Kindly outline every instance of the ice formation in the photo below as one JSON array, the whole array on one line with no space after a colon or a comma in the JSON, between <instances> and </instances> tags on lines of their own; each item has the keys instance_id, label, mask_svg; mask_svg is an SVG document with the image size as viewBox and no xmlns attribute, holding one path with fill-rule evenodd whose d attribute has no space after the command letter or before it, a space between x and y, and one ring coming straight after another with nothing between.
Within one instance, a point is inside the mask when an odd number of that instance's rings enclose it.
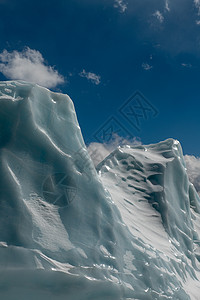
<instances>
[{"instance_id":1,"label":"ice formation","mask_svg":"<svg viewBox=\"0 0 200 300\"><path fill-rule=\"evenodd\" d=\"M19 81L0 82L0 149L1 170L0 193L0 298L8 300L38 300L42 299L55 300L110 300L199 299L200 291L200 239L200 199L193 186L188 179L180 143L172 139L153 145L132 147L126 146L117 149L99 164L96 171L86 149L77 120L73 104L68 96L52 92L37 85Z\"/></svg>"}]
</instances>

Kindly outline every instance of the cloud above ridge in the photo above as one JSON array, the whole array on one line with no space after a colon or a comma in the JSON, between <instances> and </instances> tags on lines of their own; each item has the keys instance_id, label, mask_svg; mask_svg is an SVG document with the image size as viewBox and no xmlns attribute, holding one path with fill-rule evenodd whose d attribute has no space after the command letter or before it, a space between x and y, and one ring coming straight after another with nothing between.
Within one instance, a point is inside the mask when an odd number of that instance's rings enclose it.
<instances>
[{"instance_id":1,"label":"cloud above ridge","mask_svg":"<svg viewBox=\"0 0 200 300\"><path fill-rule=\"evenodd\" d=\"M8 79L19 80L23 80L36 83L48 88L52 88L57 86L59 84L64 83L64 79L62 75L61 75L52 67L46 64L42 55L39 51L26 47L22 52L16 51L9 52L5 49L0 55L0 72Z\"/></svg>"},{"instance_id":2,"label":"cloud above ridge","mask_svg":"<svg viewBox=\"0 0 200 300\"><path fill-rule=\"evenodd\" d=\"M128 140L116 134L114 134L113 137L110 142L106 143L93 142L88 145L87 149L90 156L94 163L95 167L102 161L113 151L118 147L121 146L126 145L135 146L140 145L143 143L135 137L131 138L133 139Z\"/></svg>"}]
</instances>

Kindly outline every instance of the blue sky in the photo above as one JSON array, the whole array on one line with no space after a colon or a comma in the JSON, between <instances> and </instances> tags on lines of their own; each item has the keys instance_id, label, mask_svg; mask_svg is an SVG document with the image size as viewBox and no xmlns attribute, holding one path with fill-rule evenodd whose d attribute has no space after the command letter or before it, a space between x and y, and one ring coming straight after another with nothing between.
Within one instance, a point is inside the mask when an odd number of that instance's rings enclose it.
<instances>
[{"instance_id":1,"label":"blue sky","mask_svg":"<svg viewBox=\"0 0 200 300\"><path fill-rule=\"evenodd\" d=\"M114 132L127 138L136 138L145 144L153 143L171 137L178 139L181 143L185 153L200 156L199 122L200 106L200 0L98 0L52 0L46 1L0 0L0 80L17 79L27 79L48 87L53 90L67 93L73 100L84 137L87 143L94 141L104 142L109 141L110 134Z\"/></svg>"}]
</instances>

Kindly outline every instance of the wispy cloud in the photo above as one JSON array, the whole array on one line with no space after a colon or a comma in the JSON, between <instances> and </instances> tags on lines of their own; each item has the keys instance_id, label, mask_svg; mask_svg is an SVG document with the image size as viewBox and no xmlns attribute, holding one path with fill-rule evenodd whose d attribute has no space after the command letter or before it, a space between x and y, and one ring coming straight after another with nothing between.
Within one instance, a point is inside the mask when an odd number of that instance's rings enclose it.
<instances>
[{"instance_id":1,"label":"wispy cloud","mask_svg":"<svg viewBox=\"0 0 200 300\"><path fill-rule=\"evenodd\" d=\"M162 14L158 9L153 15L156 19L157 17L157 20L161 23L163 23L164 19L163 15Z\"/></svg>"},{"instance_id":2,"label":"wispy cloud","mask_svg":"<svg viewBox=\"0 0 200 300\"><path fill-rule=\"evenodd\" d=\"M127 2L126 4L124 0L115 0L114 7L121 9L120 10L120 12L124 13L127 9Z\"/></svg>"},{"instance_id":3,"label":"wispy cloud","mask_svg":"<svg viewBox=\"0 0 200 300\"><path fill-rule=\"evenodd\" d=\"M23 80L36 83L49 88L55 87L59 84L64 82L63 76L61 76L53 67L46 65L42 54L38 51L27 47L21 52L15 51L9 52L5 49L0 55L0 71L6 78L10 79L19 80Z\"/></svg>"},{"instance_id":4,"label":"wispy cloud","mask_svg":"<svg viewBox=\"0 0 200 300\"><path fill-rule=\"evenodd\" d=\"M165 9L169 12L170 11L169 2L170 1L166 0L165 3Z\"/></svg>"},{"instance_id":5,"label":"wispy cloud","mask_svg":"<svg viewBox=\"0 0 200 300\"><path fill-rule=\"evenodd\" d=\"M98 75L94 73L90 72L86 72L84 68L83 71L79 73L80 76L86 78L93 83L97 85L99 85L101 81L101 79L100 75Z\"/></svg>"},{"instance_id":6,"label":"wispy cloud","mask_svg":"<svg viewBox=\"0 0 200 300\"><path fill-rule=\"evenodd\" d=\"M194 3L198 11L198 15L200 15L200 0L194 0Z\"/></svg>"},{"instance_id":7,"label":"wispy cloud","mask_svg":"<svg viewBox=\"0 0 200 300\"><path fill-rule=\"evenodd\" d=\"M143 63L142 66L143 69L147 71L152 69L153 67L153 66L147 63Z\"/></svg>"},{"instance_id":8,"label":"wispy cloud","mask_svg":"<svg viewBox=\"0 0 200 300\"><path fill-rule=\"evenodd\" d=\"M193 66L189 63L182 63L181 66L185 68L191 68Z\"/></svg>"}]
</instances>

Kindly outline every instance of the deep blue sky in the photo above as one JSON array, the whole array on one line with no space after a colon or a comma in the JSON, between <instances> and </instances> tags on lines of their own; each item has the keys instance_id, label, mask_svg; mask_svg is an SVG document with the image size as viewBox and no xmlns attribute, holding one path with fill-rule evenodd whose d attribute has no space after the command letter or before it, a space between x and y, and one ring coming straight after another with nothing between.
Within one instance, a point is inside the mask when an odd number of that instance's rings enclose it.
<instances>
[{"instance_id":1,"label":"deep blue sky","mask_svg":"<svg viewBox=\"0 0 200 300\"><path fill-rule=\"evenodd\" d=\"M101 127L111 118L112 122L118 122L113 125L124 127L120 134L126 135L125 130L129 131L133 137L138 137L144 144L153 143L171 137L178 139L182 144L185 153L200 156L199 120L200 110L200 1L186 0L130 0L124 1L116 0L33 0L0 0L0 53L5 49L10 52L16 50L20 52L27 47L34 49L40 52L48 65L52 66L64 77L65 82L57 86L54 90L66 93L73 99L81 128L86 141L95 141ZM120 112L120 108L135 91L141 92L147 100L146 107L153 106L158 113L153 116L153 111L147 111L147 119L139 108L135 108L135 113L140 114L139 131ZM85 77L89 72L98 75L100 81L95 83ZM4 75L0 72L0 80L10 79Z\"/></svg>"}]
</instances>

